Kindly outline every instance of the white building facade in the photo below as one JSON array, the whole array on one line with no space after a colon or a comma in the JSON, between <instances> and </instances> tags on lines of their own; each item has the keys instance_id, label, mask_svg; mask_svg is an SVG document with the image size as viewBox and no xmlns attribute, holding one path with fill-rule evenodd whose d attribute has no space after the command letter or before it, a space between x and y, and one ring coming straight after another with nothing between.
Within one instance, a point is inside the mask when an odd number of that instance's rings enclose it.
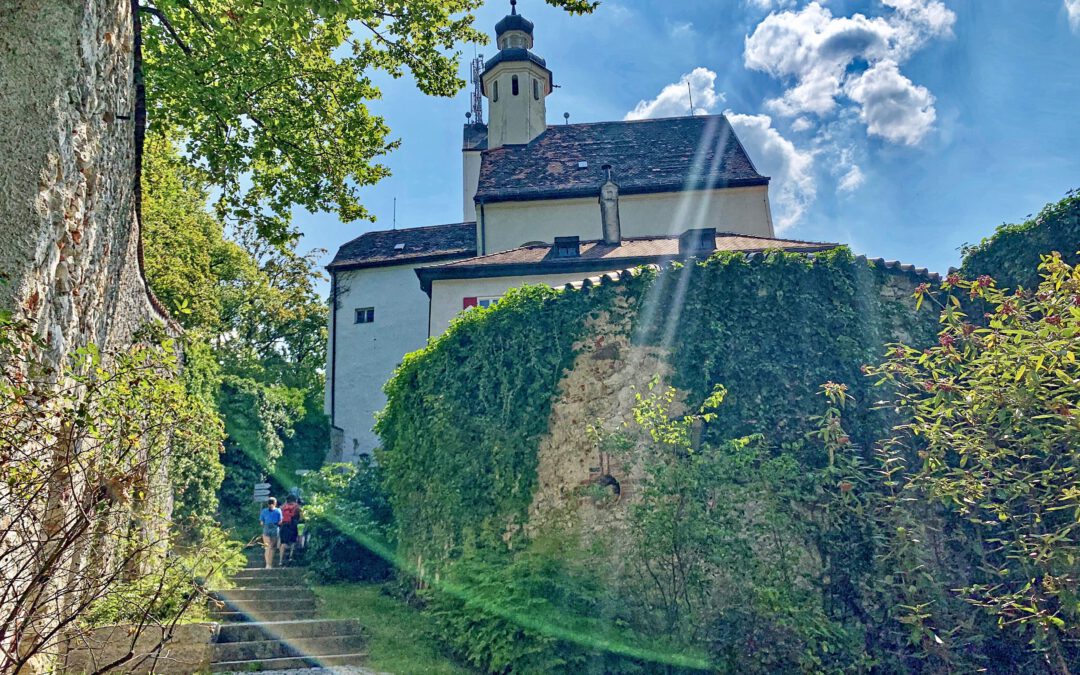
<instances>
[{"instance_id":1,"label":"white building facade","mask_svg":"<svg viewBox=\"0 0 1080 675\"><path fill-rule=\"evenodd\" d=\"M424 346L429 336L439 335L459 312L494 301L509 289L527 282L560 285L597 273L688 255L680 243L690 231L714 248L816 250L814 243L775 241L765 176L760 176L727 120L722 115L579 124L546 124L547 98L555 89L546 61L533 53L534 26L515 11L496 25L498 53L486 62L479 79L488 110L488 124L479 123L481 109L464 129L462 175L462 223L366 233L342 246L328 268L332 281L326 405L333 427L332 461L352 461L378 446L373 427L376 413L386 405L382 387L406 354ZM602 216L601 189L607 189L608 204ZM577 257L561 258L572 242Z\"/></svg>"}]
</instances>

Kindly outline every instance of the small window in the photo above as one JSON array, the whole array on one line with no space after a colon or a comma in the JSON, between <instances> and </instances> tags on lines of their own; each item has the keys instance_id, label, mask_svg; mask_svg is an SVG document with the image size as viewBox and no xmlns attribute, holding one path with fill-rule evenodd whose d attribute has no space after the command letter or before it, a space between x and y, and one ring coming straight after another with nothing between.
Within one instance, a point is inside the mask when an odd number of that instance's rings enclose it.
<instances>
[{"instance_id":1,"label":"small window","mask_svg":"<svg viewBox=\"0 0 1080 675\"><path fill-rule=\"evenodd\" d=\"M499 99L499 94L498 81L494 81L493 84L492 101L496 103Z\"/></svg>"},{"instance_id":2,"label":"small window","mask_svg":"<svg viewBox=\"0 0 1080 675\"><path fill-rule=\"evenodd\" d=\"M501 296L480 296L478 297L467 297L463 298L463 310L468 309L473 307L488 308L497 303Z\"/></svg>"},{"instance_id":3,"label":"small window","mask_svg":"<svg viewBox=\"0 0 1080 675\"><path fill-rule=\"evenodd\" d=\"M373 323L375 319L375 310L371 307L366 308L359 308L355 310L355 324L364 324Z\"/></svg>"},{"instance_id":4,"label":"small window","mask_svg":"<svg viewBox=\"0 0 1080 675\"><path fill-rule=\"evenodd\" d=\"M519 80L517 75L512 75L512 96L519 96Z\"/></svg>"},{"instance_id":5,"label":"small window","mask_svg":"<svg viewBox=\"0 0 1080 675\"><path fill-rule=\"evenodd\" d=\"M534 79L532 81L533 88L533 92L534 100L540 100L540 91L539 84L538 80Z\"/></svg>"}]
</instances>

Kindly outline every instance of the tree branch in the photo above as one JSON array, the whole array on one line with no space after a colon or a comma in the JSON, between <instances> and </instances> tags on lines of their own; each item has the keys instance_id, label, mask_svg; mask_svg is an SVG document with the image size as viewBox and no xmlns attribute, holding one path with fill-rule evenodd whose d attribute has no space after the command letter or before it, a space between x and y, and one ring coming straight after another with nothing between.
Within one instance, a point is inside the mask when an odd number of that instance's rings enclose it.
<instances>
[{"instance_id":1,"label":"tree branch","mask_svg":"<svg viewBox=\"0 0 1080 675\"><path fill-rule=\"evenodd\" d=\"M138 11L147 13L156 18L170 35L175 42L188 57L192 56L192 51L175 29L161 10L154 7L149 6L139 5Z\"/></svg>"}]
</instances>

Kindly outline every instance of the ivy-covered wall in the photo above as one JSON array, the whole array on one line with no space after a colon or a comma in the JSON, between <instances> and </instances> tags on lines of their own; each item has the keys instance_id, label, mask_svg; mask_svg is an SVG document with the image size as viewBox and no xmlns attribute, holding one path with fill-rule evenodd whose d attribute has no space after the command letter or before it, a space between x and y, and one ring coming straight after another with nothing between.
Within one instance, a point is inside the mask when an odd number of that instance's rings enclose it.
<instances>
[{"instance_id":1,"label":"ivy-covered wall","mask_svg":"<svg viewBox=\"0 0 1080 675\"><path fill-rule=\"evenodd\" d=\"M973 279L983 274L993 276L1000 287L1014 288L1018 286L1033 288L1038 285L1040 256L1056 251L1060 253L1065 261L1075 265L1080 259L1080 191L1072 190L1061 201L1049 204L1035 217L1019 224L1002 225L992 235L976 245L965 248L961 275Z\"/></svg>"},{"instance_id":2,"label":"ivy-covered wall","mask_svg":"<svg viewBox=\"0 0 1080 675\"><path fill-rule=\"evenodd\" d=\"M813 256L777 253L749 257L720 253L711 258L572 292L532 286L509 294L495 308L467 312L441 337L419 352L409 355L387 387L388 405L377 427L384 446L378 454L395 512L402 555L421 566L455 558L468 549L516 543L537 487L538 450L549 433L552 405L576 356L592 339L618 301L630 342L666 353L673 383L696 406L718 382L728 388L728 398L703 433L711 443L760 431L779 444L803 440L821 409L820 386L829 381L846 383L858 404L850 417L852 433L870 440L881 428L862 366L880 359L884 344L895 338L916 344L931 342L937 325L932 312L913 314L912 291L928 277L911 269L854 257L845 247ZM588 447L587 423L578 419L582 447Z\"/></svg>"}]
</instances>

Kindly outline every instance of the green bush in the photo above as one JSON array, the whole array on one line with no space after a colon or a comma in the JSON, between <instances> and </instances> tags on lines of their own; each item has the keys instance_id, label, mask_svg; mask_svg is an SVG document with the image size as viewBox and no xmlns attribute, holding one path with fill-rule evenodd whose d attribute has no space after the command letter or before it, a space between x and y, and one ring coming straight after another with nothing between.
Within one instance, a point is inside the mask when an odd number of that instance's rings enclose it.
<instances>
[{"instance_id":1,"label":"green bush","mask_svg":"<svg viewBox=\"0 0 1080 675\"><path fill-rule=\"evenodd\" d=\"M1057 251L1065 261L1075 265L1080 260L1080 191L1072 189L1063 200L1048 205L1034 218L1020 224L1002 225L992 235L976 245L964 247L961 275L972 280L985 274L994 277L999 286L1006 288L1024 287L1030 289L1036 287L1040 281L1039 272L1040 256Z\"/></svg>"},{"instance_id":2,"label":"green bush","mask_svg":"<svg viewBox=\"0 0 1080 675\"><path fill-rule=\"evenodd\" d=\"M381 486L381 471L366 455L356 464L338 464L325 467L319 472L306 478L304 485L311 501L303 508L308 545L304 553L311 574L321 582L368 581L382 581L392 576L394 568L391 540L393 519L389 503Z\"/></svg>"},{"instance_id":3,"label":"green bush","mask_svg":"<svg viewBox=\"0 0 1080 675\"><path fill-rule=\"evenodd\" d=\"M434 618L440 640L457 656L486 674L534 674L567 672L605 674L623 674L700 672L691 666L704 666L706 661L674 648L664 651L664 643L653 636L645 637L628 631L620 599L602 579L574 561L574 554L567 547L554 551L533 549L511 556L492 553L474 553L454 563L433 587L422 593L427 603L426 611Z\"/></svg>"}]
</instances>

